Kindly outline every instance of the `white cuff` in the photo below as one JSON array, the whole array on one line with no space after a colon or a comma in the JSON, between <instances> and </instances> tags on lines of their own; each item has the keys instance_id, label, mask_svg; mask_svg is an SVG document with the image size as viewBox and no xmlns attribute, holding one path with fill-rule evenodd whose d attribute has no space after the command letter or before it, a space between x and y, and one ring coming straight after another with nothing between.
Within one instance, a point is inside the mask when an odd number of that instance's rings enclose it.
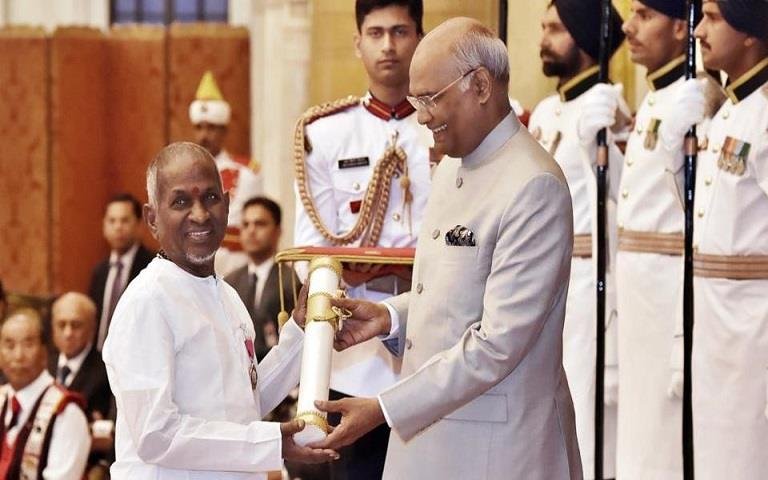
<instances>
[{"instance_id":1,"label":"white cuff","mask_svg":"<svg viewBox=\"0 0 768 480\"><path fill-rule=\"evenodd\" d=\"M389 334L385 335L379 335L378 338L382 341L384 341L398 338L399 330L399 316L396 310L388 303L385 301L381 303L388 309L390 316L390 322L391 322Z\"/></svg>"},{"instance_id":2,"label":"white cuff","mask_svg":"<svg viewBox=\"0 0 768 480\"><path fill-rule=\"evenodd\" d=\"M384 417L387 424L391 429L393 426L392 422L385 408L384 404L380 395L378 395L377 398Z\"/></svg>"}]
</instances>

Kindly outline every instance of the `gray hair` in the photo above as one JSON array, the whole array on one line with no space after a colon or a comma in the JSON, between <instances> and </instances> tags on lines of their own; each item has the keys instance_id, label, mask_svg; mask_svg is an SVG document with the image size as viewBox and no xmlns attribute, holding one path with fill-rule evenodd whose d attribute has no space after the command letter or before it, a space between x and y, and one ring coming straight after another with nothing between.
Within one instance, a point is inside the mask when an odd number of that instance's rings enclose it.
<instances>
[{"instance_id":1,"label":"gray hair","mask_svg":"<svg viewBox=\"0 0 768 480\"><path fill-rule=\"evenodd\" d=\"M204 148L192 142L174 142L162 148L149 164L146 173L146 185L149 205L153 208L157 208L159 195L158 186L158 173L161 167L169 160L175 157L186 155L196 158L208 159L215 164L215 161L209 152ZM222 180L217 175L220 186Z\"/></svg>"},{"instance_id":2,"label":"gray hair","mask_svg":"<svg viewBox=\"0 0 768 480\"><path fill-rule=\"evenodd\" d=\"M506 47L493 31L483 25L475 25L452 46L455 62L460 73L464 74L480 67L485 67L496 81L507 84L509 80L509 61ZM466 91L470 86L471 75L467 75L458 85L461 90Z\"/></svg>"}]
</instances>

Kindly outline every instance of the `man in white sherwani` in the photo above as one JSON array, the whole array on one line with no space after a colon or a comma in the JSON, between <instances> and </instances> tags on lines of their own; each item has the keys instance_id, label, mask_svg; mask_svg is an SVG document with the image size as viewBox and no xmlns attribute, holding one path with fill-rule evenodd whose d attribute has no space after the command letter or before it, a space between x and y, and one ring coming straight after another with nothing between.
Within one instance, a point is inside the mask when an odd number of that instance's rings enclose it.
<instances>
[{"instance_id":1,"label":"man in white sherwani","mask_svg":"<svg viewBox=\"0 0 768 480\"><path fill-rule=\"evenodd\" d=\"M697 480L715 479L744 480L768 477L768 411L765 406L768 395L768 16L768 3L763 0L740 0L716 1L704 0L703 19L696 29L696 35L701 41L704 67L725 71L729 80L725 89L728 98L712 119L703 148L699 151L694 216L694 339L692 365L695 466Z\"/></svg>"},{"instance_id":2,"label":"man in white sherwani","mask_svg":"<svg viewBox=\"0 0 768 480\"><path fill-rule=\"evenodd\" d=\"M572 402L562 361L562 333L571 259L573 218L570 193L560 167L522 126L510 108L508 96L509 65L507 49L491 30L471 18L450 19L424 37L413 57L410 73L410 100L417 109L419 122L431 129L436 145L452 158L443 159L434 172L433 185L418 239L411 291L377 304L348 298L334 303L352 311L337 341L339 348L384 333L392 337L386 342L395 353L403 356L403 379L377 396L316 403L319 409L342 412L341 425L319 446L344 445L385 421L392 427L384 475L388 479L449 478L553 480L582 478Z\"/></svg>"},{"instance_id":3,"label":"man in white sherwani","mask_svg":"<svg viewBox=\"0 0 768 480\"><path fill-rule=\"evenodd\" d=\"M229 203L211 154L193 143L175 143L163 148L150 165L147 174L148 205L144 206L146 222L163 250L126 289L116 308L102 355L117 404L116 437L116 461L111 468L112 479L266 479L266 471L281 470L283 458L319 462L336 458L335 452L296 447L290 436L304 427L300 420L283 424L260 421L261 416L274 408L298 382L303 339L302 328L292 319L283 326L279 342L258 365L255 358L253 323L234 289L214 274L214 257L225 233Z\"/></svg>"},{"instance_id":4,"label":"man in white sherwani","mask_svg":"<svg viewBox=\"0 0 768 480\"><path fill-rule=\"evenodd\" d=\"M574 212L574 245L563 338L563 362L573 397L580 450L586 478L593 478L594 469L596 346L596 265L593 252L596 248L596 179L593 166L596 162L596 136L598 129L605 125L612 130L621 131L621 121L617 122L616 110L630 111L621 97L621 88L599 83L597 59L599 52L600 2L596 0L555 0L548 7L542 20L542 34L540 49L544 75L558 78L557 93L546 98L536 106L530 118L529 129L534 137L553 155L565 174L570 190ZM606 479L615 477L616 400L618 388L618 368L616 354L616 332L617 328L613 276L608 274L608 291L606 325L606 351L604 425L604 452L603 471ZM615 143L616 135L611 131L609 138L610 185L612 194L608 201L609 214L608 231L615 232L615 192L621 173L622 153ZM620 32L621 18L614 9L611 54L617 50L624 38ZM611 258L608 263L610 269L614 263ZM607 244L614 247L612 237Z\"/></svg>"}]
</instances>

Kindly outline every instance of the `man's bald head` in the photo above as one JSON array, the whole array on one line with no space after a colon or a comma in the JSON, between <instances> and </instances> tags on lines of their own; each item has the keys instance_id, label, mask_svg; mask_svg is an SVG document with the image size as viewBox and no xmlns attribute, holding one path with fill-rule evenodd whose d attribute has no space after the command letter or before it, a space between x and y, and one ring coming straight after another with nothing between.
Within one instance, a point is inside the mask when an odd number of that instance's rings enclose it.
<instances>
[{"instance_id":1,"label":"man's bald head","mask_svg":"<svg viewBox=\"0 0 768 480\"><path fill-rule=\"evenodd\" d=\"M495 32L477 20L469 17L455 17L447 20L428 33L422 40L415 52L411 68L418 67L417 63L434 64L435 62L453 69L456 74L462 74L475 68L482 66L488 69L494 79L505 85L509 82L509 62L506 48Z\"/></svg>"},{"instance_id":2,"label":"man's bald head","mask_svg":"<svg viewBox=\"0 0 768 480\"><path fill-rule=\"evenodd\" d=\"M204 148L192 142L174 142L162 148L149 164L146 174L147 190L149 203L153 208L157 208L157 203L161 193L159 189L162 187L162 173L165 167L180 159L193 159L205 163L210 164L212 171L217 171L215 161L212 155ZM221 188L220 176L216 175Z\"/></svg>"},{"instance_id":3,"label":"man's bald head","mask_svg":"<svg viewBox=\"0 0 768 480\"><path fill-rule=\"evenodd\" d=\"M83 352L89 343L93 341L96 323L96 306L88 296L77 292L69 292L64 294L55 301L52 307L53 340L56 348L68 358L72 358Z\"/></svg>"},{"instance_id":4,"label":"man's bald head","mask_svg":"<svg viewBox=\"0 0 768 480\"><path fill-rule=\"evenodd\" d=\"M424 37L415 52L410 69L410 95L416 98L412 101L418 108L417 120L432 130L436 149L454 157L462 157L472 152L499 122L507 116L511 110L508 94L509 64L506 47L493 31L475 19L460 17L447 20Z\"/></svg>"}]
</instances>

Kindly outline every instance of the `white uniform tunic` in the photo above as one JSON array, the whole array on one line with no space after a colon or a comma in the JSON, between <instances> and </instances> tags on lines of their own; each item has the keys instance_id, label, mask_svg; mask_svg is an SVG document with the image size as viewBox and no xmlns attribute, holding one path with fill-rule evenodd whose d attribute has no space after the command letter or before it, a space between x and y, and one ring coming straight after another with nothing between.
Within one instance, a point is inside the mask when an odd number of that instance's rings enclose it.
<instances>
[{"instance_id":1,"label":"white uniform tunic","mask_svg":"<svg viewBox=\"0 0 768 480\"><path fill-rule=\"evenodd\" d=\"M385 120L373 114L362 103L338 113L319 119L306 126L306 135L313 146L305 161L311 195L318 213L326 227L334 234L344 234L353 227L358 217L356 202L362 200L376 165L394 134L398 134L397 143L406 153L413 201L409 211L403 208L403 192L398 177L392 180L389 203L378 243L379 247L415 247L420 222L430 188L429 148L432 142L429 130L418 124L415 113L400 119L392 118ZM331 388L348 395L357 396L374 396L398 380L401 361L389 353L378 340L374 339L341 352L334 352ZM331 245L313 225L297 195L294 241L296 246L326 246ZM346 290L350 297L378 301L393 295L367 290L365 285Z\"/></svg>"},{"instance_id":2,"label":"white uniform tunic","mask_svg":"<svg viewBox=\"0 0 768 480\"><path fill-rule=\"evenodd\" d=\"M595 428L594 423L595 400L596 318L596 275L594 255L580 257L574 256L572 260L563 337L563 362L573 399L580 450L585 478L593 478ZM576 125L581 112L580 107L584 98L582 94L597 83L597 67L587 70L562 86L557 94L544 99L534 110L530 118L529 128L535 138L553 155L566 177L572 198L574 229L574 235L595 235L593 221L596 203L596 180L591 168L592 159L587 159L588 152L579 142ZM614 476L616 406L606 406L604 412L604 473L608 479ZM607 343L615 342L615 324L612 320L611 303L609 298L606 319L610 328L606 335ZM621 152L612 144L610 155L612 163L621 163ZM606 357L606 366L616 366L615 358ZM606 346L608 351L615 352L615 343ZM621 171L610 168L611 175Z\"/></svg>"},{"instance_id":3,"label":"white uniform tunic","mask_svg":"<svg viewBox=\"0 0 768 480\"><path fill-rule=\"evenodd\" d=\"M279 342L257 367L258 379L257 388L252 388L251 363L245 342L254 338L253 323L235 290L218 277L195 277L168 260L155 258L128 287L118 303L103 352L111 387L117 402L116 441L116 460L111 469L112 479L266 479L264 472L282 468L280 424L258 421L279 403L298 382L303 333L292 320L282 328Z\"/></svg>"},{"instance_id":4,"label":"white uniform tunic","mask_svg":"<svg viewBox=\"0 0 768 480\"><path fill-rule=\"evenodd\" d=\"M81 479L85 471L91 444L91 437L87 419L81 408L74 403L69 403L56 417L51 428L51 437L46 467L42 473L42 480L74 480ZM40 373L38 377L28 385L18 391L14 391L10 384L5 385L0 398L0 406L15 396L20 405L21 409L15 426L7 431L6 436L7 445L13 445L21 429L29 419L29 416L34 409L35 404L48 387L54 383L54 378L45 370ZM13 415L9 403L4 420L6 426L10 424Z\"/></svg>"},{"instance_id":5,"label":"white uniform tunic","mask_svg":"<svg viewBox=\"0 0 768 480\"><path fill-rule=\"evenodd\" d=\"M248 256L238 249L227 248L227 244L232 243L239 245L239 231L242 221L242 208L246 201L253 197L263 194L262 176L256 173L246 164L233 158L227 151L222 149L215 158L216 165L222 180L224 190L229 192L230 200L228 220L229 229L225 243L216 254L216 273L222 277L247 264Z\"/></svg>"},{"instance_id":6,"label":"white uniform tunic","mask_svg":"<svg viewBox=\"0 0 768 480\"><path fill-rule=\"evenodd\" d=\"M671 359L676 318L680 316L683 272L682 247L678 255L625 251L619 248L616 265L618 310L621 317L618 334L620 373L619 410L617 440L617 477L630 480L651 478L661 480L682 479L681 401L666 394L673 373ZM638 109L634 128L628 140L617 206L618 227L633 231L682 235L684 224L683 210L671 184L672 179L665 169L673 155L682 156L683 152L670 153L657 134L659 126L674 115L676 93L684 81L684 57L680 57L648 76L649 92Z\"/></svg>"},{"instance_id":7,"label":"white uniform tunic","mask_svg":"<svg viewBox=\"0 0 768 480\"><path fill-rule=\"evenodd\" d=\"M768 372L768 279L738 280L698 277L694 277L695 318L692 366L695 463L697 480L719 479L740 480L768 478L768 419L766 415ZM712 120L708 134L707 149L699 152L695 203L694 246L699 253L731 256L768 255L768 57L755 68L733 82L727 90L729 97Z\"/></svg>"}]
</instances>

